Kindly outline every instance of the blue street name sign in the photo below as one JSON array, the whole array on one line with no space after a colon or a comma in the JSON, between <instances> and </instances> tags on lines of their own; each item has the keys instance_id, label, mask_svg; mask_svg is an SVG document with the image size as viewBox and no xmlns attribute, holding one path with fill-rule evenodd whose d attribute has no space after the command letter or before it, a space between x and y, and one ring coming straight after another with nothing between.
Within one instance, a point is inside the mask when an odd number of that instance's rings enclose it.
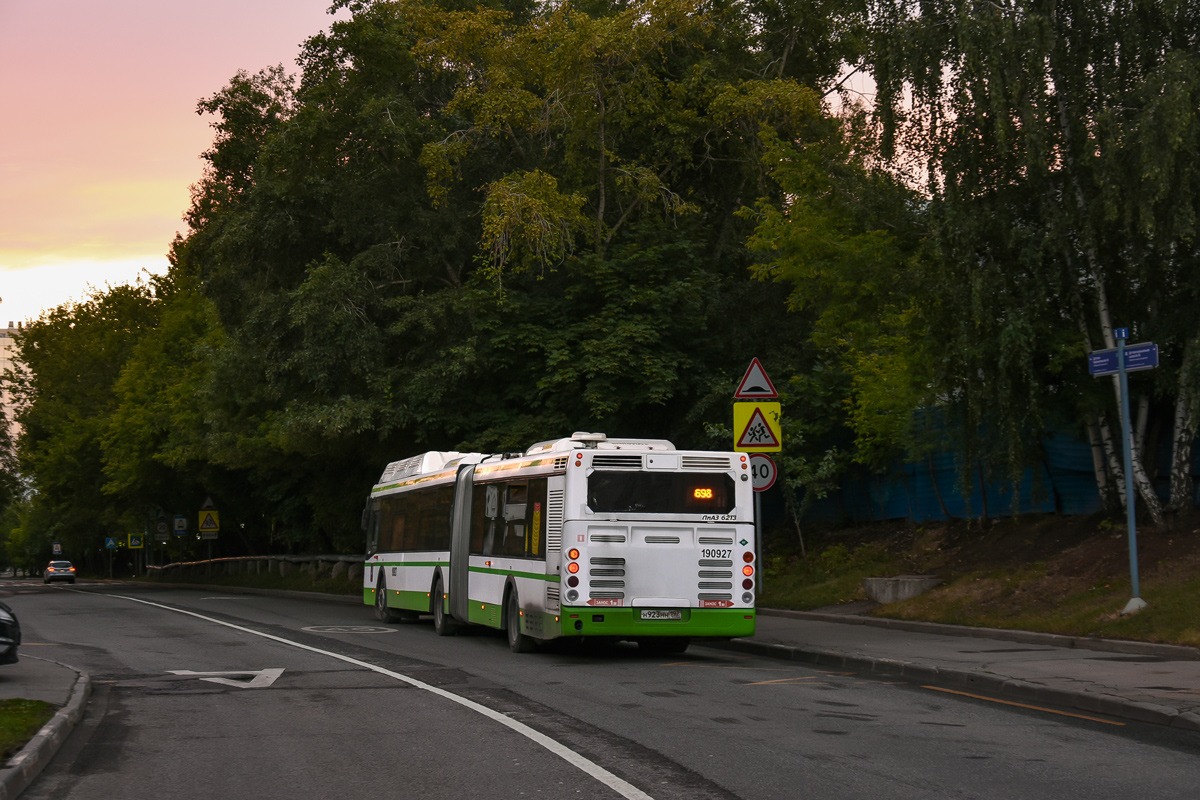
<instances>
[{"instance_id":1,"label":"blue street name sign","mask_svg":"<svg viewBox=\"0 0 1200 800\"><path fill-rule=\"evenodd\" d=\"M1158 346L1153 343L1142 343L1125 346L1125 368L1127 372L1156 368L1159 363ZM1100 376L1114 374L1119 371L1118 356L1118 349L1117 348L1095 351L1088 355L1089 373L1094 376Z\"/></svg>"}]
</instances>

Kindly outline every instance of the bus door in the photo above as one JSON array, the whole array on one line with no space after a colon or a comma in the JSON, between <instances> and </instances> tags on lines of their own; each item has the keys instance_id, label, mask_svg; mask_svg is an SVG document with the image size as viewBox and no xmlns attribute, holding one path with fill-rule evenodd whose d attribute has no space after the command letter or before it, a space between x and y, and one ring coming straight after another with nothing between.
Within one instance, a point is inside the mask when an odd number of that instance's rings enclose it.
<instances>
[{"instance_id":1,"label":"bus door","mask_svg":"<svg viewBox=\"0 0 1200 800\"><path fill-rule=\"evenodd\" d=\"M450 549L449 610L452 617L464 622L469 621L469 599L468 595L469 565L468 559L472 506L474 465L468 465L460 468L456 478L455 495L452 517L452 532Z\"/></svg>"}]
</instances>

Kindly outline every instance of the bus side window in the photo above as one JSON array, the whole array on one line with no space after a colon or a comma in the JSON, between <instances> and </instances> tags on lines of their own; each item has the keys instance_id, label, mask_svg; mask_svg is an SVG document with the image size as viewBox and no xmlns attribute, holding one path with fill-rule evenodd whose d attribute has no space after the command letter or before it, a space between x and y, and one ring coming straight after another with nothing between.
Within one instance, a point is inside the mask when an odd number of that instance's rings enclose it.
<instances>
[{"instance_id":1,"label":"bus side window","mask_svg":"<svg viewBox=\"0 0 1200 800\"><path fill-rule=\"evenodd\" d=\"M547 479L541 479L530 480L525 515L527 535L526 540L526 554L533 558L544 558L544 546L546 523Z\"/></svg>"},{"instance_id":2,"label":"bus side window","mask_svg":"<svg viewBox=\"0 0 1200 800\"><path fill-rule=\"evenodd\" d=\"M472 516L470 528L470 539L469 552L473 554L483 554L484 540L486 535L488 522L486 515L486 491L488 487L476 484L473 488L472 507Z\"/></svg>"},{"instance_id":3,"label":"bus side window","mask_svg":"<svg viewBox=\"0 0 1200 800\"><path fill-rule=\"evenodd\" d=\"M505 489L503 512L503 537L499 549L500 554L519 557L526 555L526 535L527 527L526 518L528 491L528 484L524 482L508 483Z\"/></svg>"},{"instance_id":4,"label":"bus side window","mask_svg":"<svg viewBox=\"0 0 1200 800\"><path fill-rule=\"evenodd\" d=\"M407 523L410 496L406 494L388 496L385 501L385 507L387 511L384 524L381 529L381 549L396 552L407 549Z\"/></svg>"},{"instance_id":5,"label":"bus side window","mask_svg":"<svg viewBox=\"0 0 1200 800\"><path fill-rule=\"evenodd\" d=\"M503 524L499 519L501 498L500 492L501 485L491 484L486 486L485 494L484 513L485 518L484 523L485 529L481 551L483 555L493 555L496 551L497 527Z\"/></svg>"},{"instance_id":6,"label":"bus side window","mask_svg":"<svg viewBox=\"0 0 1200 800\"><path fill-rule=\"evenodd\" d=\"M379 530L381 517L380 500L371 500L366 508L364 512L365 518L365 529L367 537L367 554L372 555L379 550Z\"/></svg>"}]
</instances>

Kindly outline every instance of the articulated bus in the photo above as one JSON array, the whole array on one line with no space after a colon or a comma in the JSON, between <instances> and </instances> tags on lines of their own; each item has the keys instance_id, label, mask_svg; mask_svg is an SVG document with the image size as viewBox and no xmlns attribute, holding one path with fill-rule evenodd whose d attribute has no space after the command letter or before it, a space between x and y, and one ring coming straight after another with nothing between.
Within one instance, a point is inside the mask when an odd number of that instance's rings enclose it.
<instances>
[{"instance_id":1,"label":"articulated bus","mask_svg":"<svg viewBox=\"0 0 1200 800\"><path fill-rule=\"evenodd\" d=\"M362 597L382 622L398 622L432 614L436 634L449 635L465 624L505 630L513 652L530 652L538 643L570 637L635 640L641 648L660 653L682 653L693 639L749 636L755 631L756 548L752 483L745 453L677 450L668 440L611 439L599 433L575 433L571 437L536 444L521 454L431 452L389 464L371 493L363 518L368 540Z\"/></svg>"}]
</instances>

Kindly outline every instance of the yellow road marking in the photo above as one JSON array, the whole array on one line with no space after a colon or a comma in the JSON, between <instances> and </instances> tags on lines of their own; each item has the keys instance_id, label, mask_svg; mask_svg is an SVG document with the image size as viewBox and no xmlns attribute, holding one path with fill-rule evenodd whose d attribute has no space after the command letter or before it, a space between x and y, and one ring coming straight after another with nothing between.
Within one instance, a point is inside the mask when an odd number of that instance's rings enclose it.
<instances>
[{"instance_id":1,"label":"yellow road marking","mask_svg":"<svg viewBox=\"0 0 1200 800\"><path fill-rule=\"evenodd\" d=\"M756 682L745 684L749 686L758 685L781 684L802 681L816 680L817 676L808 676L806 677L795 677L765 681Z\"/></svg>"},{"instance_id":2,"label":"yellow road marking","mask_svg":"<svg viewBox=\"0 0 1200 800\"><path fill-rule=\"evenodd\" d=\"M922 688L974 698L1002 704L1034 710L1118 726L1124 726L1125 723L1094 717L1066 712L1030 705L974 694L932 686L922 686Z\"/></svg>"}]
</instances>

